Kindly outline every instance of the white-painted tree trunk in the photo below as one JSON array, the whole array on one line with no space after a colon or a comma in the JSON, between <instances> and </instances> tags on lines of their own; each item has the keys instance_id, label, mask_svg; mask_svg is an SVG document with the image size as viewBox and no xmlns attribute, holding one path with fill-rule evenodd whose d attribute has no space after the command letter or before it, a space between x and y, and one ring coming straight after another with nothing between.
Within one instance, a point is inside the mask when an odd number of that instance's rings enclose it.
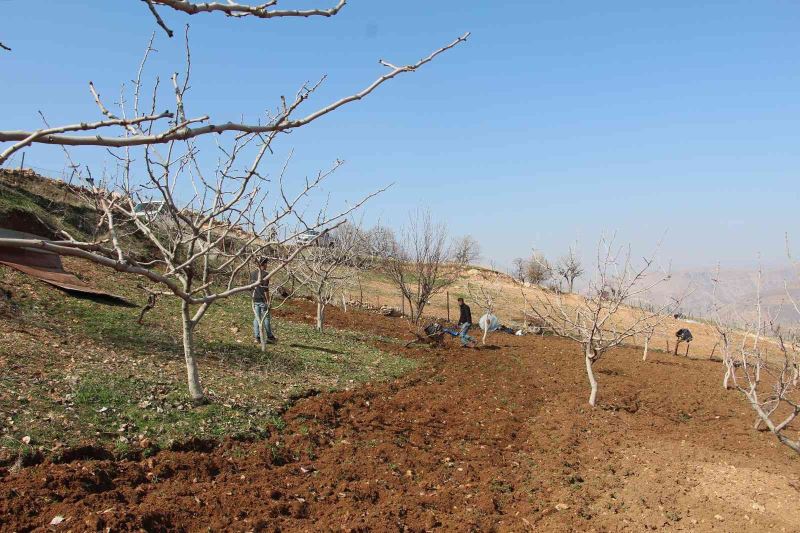
<instances>
[{"instance_id":1,"label":"white-painted tree trunk","mask_svg":"<svg viewBox=\"0 0 800 533\"><path fill-rule=\"evenodd\" d=\"M190 312L189 304L183 301L182 307L183 346L187 373L187 379L190 396L192 400L195 404L203 403L205 399L195 358L193 337L195 324L192 320Z\"/></svg>"},{"instance_id":2,"label":"white-painted tree trunk","mask_svg":"<svg viewBox=\"0 0 800 533\"><path fill-rule=\"evenodd\" d=\"M729 382L731 375L732 369L731 365L727 362L725 364L726 368L726 371L723 380L723 388L726 390L730 389Z\"/></svg>"},{"instance_id":3,"label":"white-painted tree trunk","mask_svg":"<svg viewBox=\"0 0 800 533\"><path fill-rule=\"evenodd\" d=\"M647 359L649 344L649 337L645 337L644 342L643 361L646 361Z\"/></svg>"},{"instance_id":4,"label":"white-painted tree trunk","mask_svg":"<svg viewBox=\"0 0 800 533\"><path fill-rule=\"evenodd\" d=\"M324 330L325 305L320 301L317 302L316 323L316 328L319 332L323 332Z\"/></svg>"},{"instance_id":5,"label":"white-painted tree trunk","mask_svg":"<svg viewBox=\"0 0 800 533\"><path fill-rule=\"evenodd\" d=\"M593 372L593 365L594 361L593 354L590 347L585 348L585 362L587 374L591 390L589 399L589 403L593 408L596 404L597 395L598 389L598 385Z\"/></svg>"}]
</instances>

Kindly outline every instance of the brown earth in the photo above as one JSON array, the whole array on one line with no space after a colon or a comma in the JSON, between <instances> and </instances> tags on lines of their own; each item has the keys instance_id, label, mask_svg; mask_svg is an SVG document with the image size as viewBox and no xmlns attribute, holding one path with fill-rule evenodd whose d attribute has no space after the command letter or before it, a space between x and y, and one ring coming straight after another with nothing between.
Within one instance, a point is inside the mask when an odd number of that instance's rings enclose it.
<instances>
[{"instance_id":1,"label":"brown earth","mask_svg":"<svg viewBox=\"0 0 800 533\"><path fill-rule=\"evenodd\" d=\"M719 365L656 353L644 364L639 350L620 349L599 363L600 406L589 409L582 363L575 345L556 338L495 334L492 345L475 350L459 348L453 341L442 350L402 349L392 342L380 346L426 359L420 370L397 381L302 399L285 414L286 427L263 442L226 442L219 446L196 442L137 461L101 460L74 453L71 462L55 464L50 461L15 472L0 468L0 527L3 531L70 530L395 531L443 530L448 531L638 531L663 529L698 531L800 531L800 461L768 434L751 430L752 416L738 394L721 390ZM409 326L403 320L331 310L330 324L408 339ZM294 312L296 320L311 320L311 308Z\"/></svg>"}]
</instances>

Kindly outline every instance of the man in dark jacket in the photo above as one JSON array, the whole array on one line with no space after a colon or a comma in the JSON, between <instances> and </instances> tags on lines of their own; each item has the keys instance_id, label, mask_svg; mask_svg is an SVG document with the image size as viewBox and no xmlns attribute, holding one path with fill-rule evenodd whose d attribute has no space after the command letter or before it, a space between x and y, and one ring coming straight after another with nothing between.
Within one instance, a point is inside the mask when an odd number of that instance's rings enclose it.
<instances>
[{"instance_id":1,"label":"man in dark jacket","mask_svg":"<svg viewBox=\"0 0 800 533\"><path fill-rule=\"evenodd\" d=\"M267 337L267 342L274 342L277 340L274 336L271 327L271 318L269 298L268 262L266 258L260 261L258 271L252 273L250 278L251 282L257 282L261 276L261 283L253 289L252 298L252 305L254 314L253 327L255 339L256 343L261 344L260 327L263 321L263 330Z\"/></svg>"},{"instance_id":2,"label":"man in dark jacket","mask_svg":"<svg viewBox=\"0 0 800 533\"><path fill-rule=\"evenodd\" d=\"M459 337L461 340L463 346L467 346L470 342L474 342L474 339L467 334L472 324L471 308L465 303L463 298L458 298L460 313L458 325L459 327Z\"/></svg>"}]
</instances>

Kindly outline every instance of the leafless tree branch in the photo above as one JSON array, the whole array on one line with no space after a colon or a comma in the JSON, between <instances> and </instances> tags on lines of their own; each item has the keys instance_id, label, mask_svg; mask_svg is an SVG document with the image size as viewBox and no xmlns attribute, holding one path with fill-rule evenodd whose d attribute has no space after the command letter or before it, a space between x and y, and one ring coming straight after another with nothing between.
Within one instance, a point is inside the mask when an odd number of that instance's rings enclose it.
<instances>
[{"instance_id":1,"label":"leafless tree branch","mask_svg":"<svg viewBox=\"0 0 800 533\"><path fill-rule=\"evenodd\" d=\"M346 4L346 0L340 0L334 7L327 9L287 10L270 9L278 4L278 0L270 0L258 5L239 4L230 0L225 3L215 2L207 2L197 3L186 0L146 0L153 10L152 3L171 8L189 15L219 12L231 17L242 17L249 16L264 19L283 17L309 17L314 16L331 17L336 15Z\"/></svg>"},{"instance_id":2,"label":"leafless tree branch","mask_svg":"<svg viewBox=\"0 0 800 533\"><path fill-rule=\"evenodd\" d=\"M403 73L415 71L448 50L467 40L470 34L466 33L449 44L438 49L426 57L413 64L394 68L357 93L344 97L301 118L296 119L290 118L300 105L308 99L317 86L303 86L292 103L283 105L281 110L265 124L253 124L229 122L207 124L192 128L192 124L211 120L207 115L186 119L181 111L183 106L182 95L178 98L176 110L129 119L111 119L90 123L82 123L32 131L12 130L0 131L0 142L17 142L0 155L0 166L15 152L32 144L53 144L69 146L100 146L118 148L137 146L147 146L187 140L214 133L235 132L242 134L260 134L289 131L306 125L349 103L360 100L369 95L381 85ZM85 136L61 135L66 132L96 130L114 126L126 128L146 122L153 122L163 119L178 117L173 126L157 134L141 131L120 137L111 137L98 134Z\"/></svg>"}]
</instances>

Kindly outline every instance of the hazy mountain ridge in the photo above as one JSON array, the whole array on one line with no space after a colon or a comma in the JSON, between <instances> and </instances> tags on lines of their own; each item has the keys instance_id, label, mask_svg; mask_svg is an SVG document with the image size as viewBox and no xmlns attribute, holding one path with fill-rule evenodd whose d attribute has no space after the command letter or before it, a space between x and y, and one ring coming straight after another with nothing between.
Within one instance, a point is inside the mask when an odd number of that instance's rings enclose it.
<instances>
[{"instance_id":1,"label":"hazy mountain ridge","mask_svg":"<svg viewBox=\"0 0 800 533\"><path fill-rule=\"evenodd\" d=\"M650 291L649 300L656 304L662 304L672 298L685 294L680 309L685 314L708 318L712 317L715 298L724 309L726 314L723 318L736 320L737 316L746 320L751 319L754 315L758 292L758 268L720 268L713 267L708 269L689 269L672 272L670 280L657 286ZM769 314L779 323L786 325L800 325L800 316L792 305L790 298L800 303L800 275L792 265L762 268L760 286L761 301L764 312Z\"/></svg>"}]
</instances>

